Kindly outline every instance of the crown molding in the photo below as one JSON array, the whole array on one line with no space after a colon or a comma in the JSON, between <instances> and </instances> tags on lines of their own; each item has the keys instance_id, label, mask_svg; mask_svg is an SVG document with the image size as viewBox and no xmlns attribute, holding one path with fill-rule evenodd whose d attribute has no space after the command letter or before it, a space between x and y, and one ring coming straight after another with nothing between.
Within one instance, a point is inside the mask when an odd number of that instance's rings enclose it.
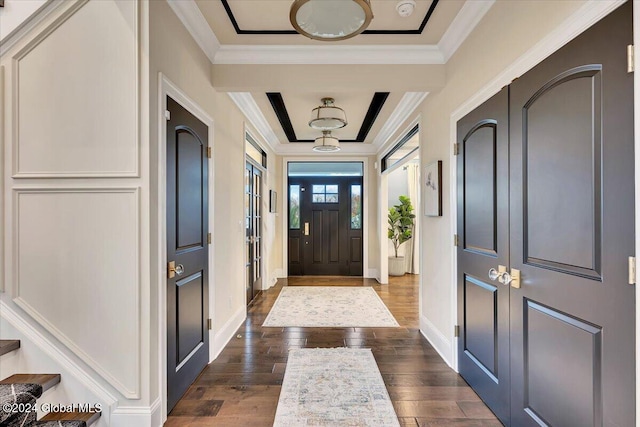
<instances>
[{"instance_id":1,"label":"crown molding","mask_svg":"<svg viewBox=\"0 0 640 427\"><path fill-rule=\"evenodd\" d=\"M422 103L429 93L430 92L406 92L394 110L373 141L373 145L378 153L390 139L407 120L413 113L418 106Z\"/></svg>"},{"instance_id":2,"label":"crown molding","mask_svg":"<svg viewBox=\"0 0 640 427\"><path fill-rule=\"evenodd\" d=\"M365 64L444 64L444 57L438 47L434 45L355 45L325 46L293 45L222 45L215 56L214 64Z\"/></svg>"},{"instance_id":3,"label":"crown molding","mask_svg":"<svg viewBox=\"0 0 640 427\"><path fill-rule=\"evenodd\" d=\"M277 136L264 116L251 94L247 92L228 92L229 96L252 125L255 129L274 152L278 153L281 144Z\"/></svg>"},{"instance_id":4,"label":"crown molding","mask_svg":"<svg viewBox=\"0 0 640 427\"><path fill-rule=\"evenodd\" d=\"M438 43L438 47L443 57L445 63L449 60L479 23L495 2L495 0L467 0L446 31Z\"/></svg>"},{"instance_id":5,"label":"crown molding","mask_svg":"<svg viewBox=\"0 0 640 427\"><path fill-rule=\"evenodd\" d=\"M217 52L220 48L220 44L215 34L211 28L194 0L167 0L167 2L201 49L213 64Z\"/></svg>"}]
</instances>

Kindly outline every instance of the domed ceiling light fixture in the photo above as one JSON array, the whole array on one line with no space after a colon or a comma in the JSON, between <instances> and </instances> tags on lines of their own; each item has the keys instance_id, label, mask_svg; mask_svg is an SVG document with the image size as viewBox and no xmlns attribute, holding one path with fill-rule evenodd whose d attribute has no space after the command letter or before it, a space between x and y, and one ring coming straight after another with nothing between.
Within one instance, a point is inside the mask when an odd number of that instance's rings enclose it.
<instances>
[{"instance_id":1,"label":"domed ceiling light fixture","mask_svg":"<svg viewBox=\"0 0 640 427\"><path fill-rule=\"evenodd\" d=\"M337 138L333 137L330 130L324 130L322 136L315 139L313 151L320 152L335 152L340 151L339 141Z\"/></svg>"},{"instance_id":2,"label":"domed ceiling light fixture","mask_svg":"<svg viewBox=\"0 0 640 427\"><path fill-rule=\"evenodd\" d=\"M290 10L290 21L297 32L312 39L324 41L335 41L344 40L356 36L366 29L373 18L370 0L294 0Z\"/></svg>"},{"instance_id":3,"label":"domed ceiling light fixture","mask_svg":"<svg viewBox=\"0 0 640 427\"><path fill-rule=\"evenodd\" d=\"M345 127L348 123L347 122L346 114L343 109L335 106L333 98L327 98L322 98L322 105L313 109L312 111L311 118L308 125L312 128L324 131L327 130L333 130Z\"/></svg>"}]
</instances>

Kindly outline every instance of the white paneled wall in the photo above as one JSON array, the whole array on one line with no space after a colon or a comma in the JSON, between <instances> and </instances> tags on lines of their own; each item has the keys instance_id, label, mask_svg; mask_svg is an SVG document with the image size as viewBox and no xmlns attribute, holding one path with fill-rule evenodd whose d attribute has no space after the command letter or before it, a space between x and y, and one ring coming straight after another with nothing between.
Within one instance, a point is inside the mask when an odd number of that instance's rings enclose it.
<instances>
[{"instance_id":1,"label":"white paneled wall","mask_svg":"<svg viewBox=\"0 0 640 427\"><path fill-rule=\"evenodd\" d=\"M4 155L2 173L4 182L3 203L5 244L3 269L4 294L0 294L1 302L21 317L21 329L28 325L46 332L47 345L57 345L108 394L118 399L112 413L147 414L150 407L148 362L150 333L149 251L148 102L148 83L147 2L103 0L74 0L61 2L22 37L13 41L0 59L0 65L4 70L2 143Z\"/></svg>"}]
</instances>

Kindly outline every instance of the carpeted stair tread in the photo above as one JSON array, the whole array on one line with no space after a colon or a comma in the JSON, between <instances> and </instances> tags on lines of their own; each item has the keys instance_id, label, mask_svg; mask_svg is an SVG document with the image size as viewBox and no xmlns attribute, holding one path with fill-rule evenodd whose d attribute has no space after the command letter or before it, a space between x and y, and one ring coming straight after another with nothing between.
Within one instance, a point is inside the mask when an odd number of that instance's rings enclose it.
<instances>
[{"instance_id":1,"label":"carpeted stair tread","mask_svg":"<svg viewBox=\"0 0 640 427\"><path fill-rule=\"evenodd\" d=\"M20 341L18 340L0 340L0 356L1 356L10 352L16 350L20 348Z\"/></svg>"},{"instance_id":2,"label":"carpeted stair tread","mask_svg":"<svg viewBox=\"0 0 640 427\"><path fill-rule=\"evenodd\" d=\"M1 381L0 380L0 385L21 384L39 384L42 388L42 392L46 391L56 385L60 382L61 378L60 374L15 374Z\"/></svg>"},{"instance_id":3,"label":"carpeted stair tread","mask_svg":"<svg viewBox=\"0 0 640 427\"><path fill-rule=\"evenodd\" d=\"M101 416L101 412L88 412L76 411L74 412L51 412L45 415L40 421L45 422L53 421L51 422L64 421L79 421L84 422L88 425L90 425L94 422ZM73 427L73 424L69 424L69 427ZM63 423L63 427L68 425ZM85 424L81 424L78 426L82 426Z\"/></svg>"},{"instance_id":4,"label":"carpeted stair tread","mask_svg":"<svg viewBox=\"0 0 640 427\"><path fill-rule=\"evenodd\" d=\"M34 427L86 427L87 425L85 421L71 420L73 421L38 421L31 425Z\"/></svg>"},{"instance_id":5,"label":"carpeted stair tread","mask_svg":"<svg viewBox=\"0 0 640 427\"><path fill-rule=\"evenodd\" d=\"M0 384L0 425L10 427L30 426L36 419L36 412L27 410L19 409L24 407L31 408L35 408L36 399L42 395L43 391L42 385L38 384L15 384Z\"/></svg>"}]
</instances>

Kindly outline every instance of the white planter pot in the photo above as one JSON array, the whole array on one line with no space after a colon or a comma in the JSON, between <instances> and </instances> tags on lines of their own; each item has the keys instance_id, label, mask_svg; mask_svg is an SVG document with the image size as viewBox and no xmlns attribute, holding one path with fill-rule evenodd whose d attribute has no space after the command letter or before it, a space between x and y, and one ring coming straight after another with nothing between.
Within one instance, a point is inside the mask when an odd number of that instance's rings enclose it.
<instances>
[{"instance_id":1,"label":"white planter pot","mask_svg":"<svg viewBox=\"0 0 640 427\"><path fill-rule=\"evenodd\" d=\"M404 256L394 257L389 256L389 276L403 276L405 273L405 260Z\"/></svg>"}]
</instances>

